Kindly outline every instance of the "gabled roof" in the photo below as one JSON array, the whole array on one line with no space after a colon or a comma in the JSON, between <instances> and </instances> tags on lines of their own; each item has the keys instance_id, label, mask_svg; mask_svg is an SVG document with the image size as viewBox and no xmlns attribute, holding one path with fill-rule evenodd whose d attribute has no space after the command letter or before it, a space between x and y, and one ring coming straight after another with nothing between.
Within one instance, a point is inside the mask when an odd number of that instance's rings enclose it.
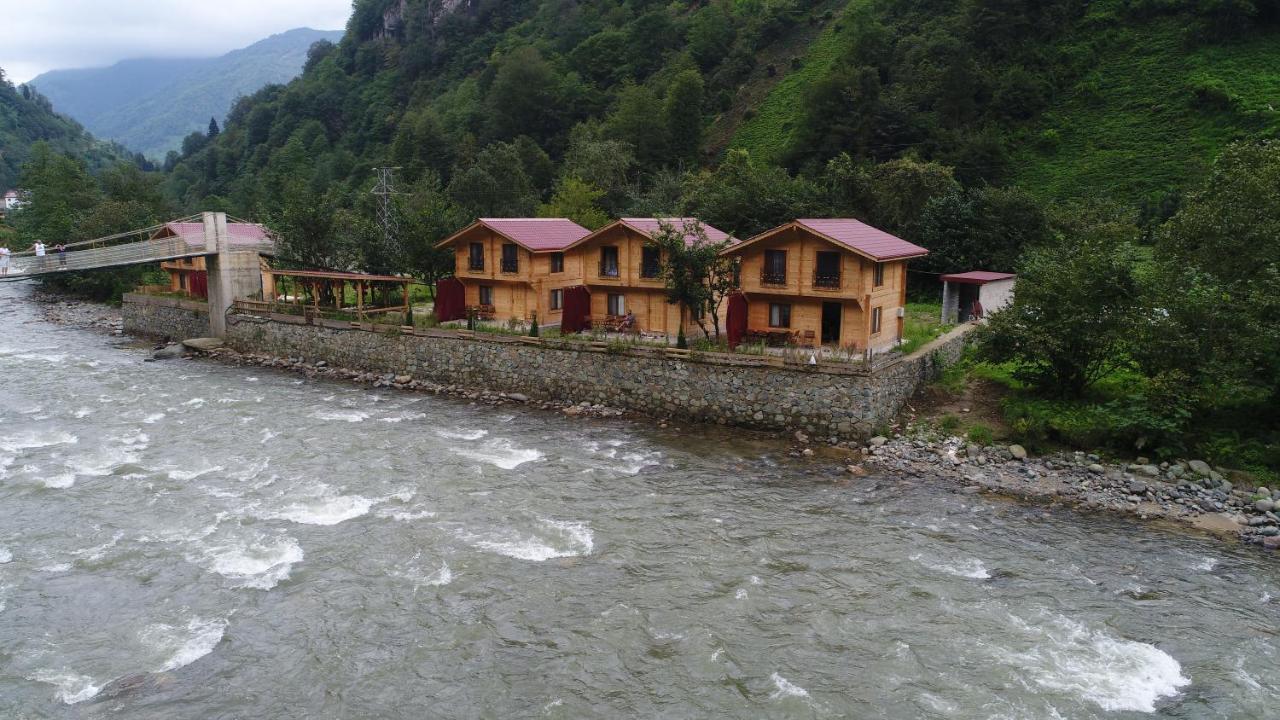
<instances>
[{"instance_id":1,"label":"gabled roof","mask_svg":"<svg viewBox=\"0 0 1280 720\"><path fill-rule=\"evenodd\" d=\"M566 218L482 218L439 242L436 247L443 247L454 243L468 233L480 227L486 228L532 252L550 252L562 250L591 233L587 229Z\"/></svg>"},{"instance_id":2,"label":"gabled roof","mask_svg":"<svg viewBox=\"0 0 1280 720\"><path fill-rule=\"evenodd\" d=\"M738 245L728 249L726 253L736 252L751 244L774 236L784 231L795 228L808 232L832 243L850 250L877 262L905 259L927 255L928 250L852 218L831 218L827 219L799 219L762 233Z\"/></svg>"},{"instance_id":3,"label":"gabled roof","mask_svg":"<svg viewBox=\"0 0 1280 720\"><path fill-rule=\"evenodd\" d=\"M3 198L15 198L20 197L19 191L15 190L9 190L5 192Z\"/></svg>"},{"instance_id":4,"label":"gabled roof","mask_svg":"<svg viewBox=\"0 0 1280 720\"><path fill-rule=\"evenodd\" d=\"M1012 273L1008 273L985 271L969 271L971 272L942 275L939 280L946 282L953 282L963 284L975 284L980 285L999 280L1013 279L1017 276Z\"/></svg>"},{"instance_id":5,"label":"gabled roof","mask_svg":"<svg viewBox=\"0 0 1280 720\"><path fill-rule=\"evenodd\" d=\"M596 231L574 243L573 246L584 244L603 235L617 227L625 227L648 238L660 232L663 224L682 230L689 228L685 233L685 242L688 247L699 241L699 235L690 227L695 225L700 228L708 241L714 243L728 242L733 244L739 241L721 230L694 218L674 218L622 218Z\"/></svg>"},{"instance_id":6,"label":"gabled roof","mask_svg":"<svg viewBox=\"0 0 1280 720\"><path fill-rule=\"evenodd\" d=\"M226 223L229 244L235 246L246 246L271 245L274 241L266 230L261 225L249 223ZM177 236L181 238L190 245L203 246L205 241L203 223L195 222L171 222L166 224L153 235L152 239Z\"/></svg>"}]
</instances>

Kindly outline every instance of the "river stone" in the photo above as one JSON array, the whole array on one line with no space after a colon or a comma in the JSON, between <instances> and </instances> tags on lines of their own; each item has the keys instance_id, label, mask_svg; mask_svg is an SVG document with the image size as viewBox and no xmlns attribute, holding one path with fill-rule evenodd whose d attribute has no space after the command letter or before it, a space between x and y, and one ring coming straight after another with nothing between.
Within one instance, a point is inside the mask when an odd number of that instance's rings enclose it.
<instances>
[{"instance_id":1,"label":"river stone","mask_svg":"<svg viewBox=\"0 0 1280 720\"><path fill-rule=\"evenodd\" d=\"M1211 471L1211 467L1205 461L1199 460L1191 460L1188 464L1189 469L1198 475L1205 476L1209 475Z\"/></svg>"},{"instance_id":2,"label":"river stone","mask_svg":"<svg viewBox=\"0 0 1280 720\"><path fill-rule=\"evenodd\" d=\"M508 393L507 396L510 399L519 402L528 402L530 398L526 395L521 393Z\"/></svg>"},{"instance_id":3,"label":"river stone","mask_svg":"<svg viewBox=\"0 0 1280 720\"><path fill-rule=\"evenodd\" d=\"M154 351L152 357L159 360L168 359L173 359L181 357L184 352L183 346L177 343L173 343Z\"/></svg>"},{"instance_id":4,"label":"river stone","mask_svg":"<svg viewBox=\"0 0 1280 720\"><path fill-rule=\"evenodd\" d=\"M1024 460L1027 458L1027 452L1024 447L1018 444L1013 444L1008 447L1008 450L1013 459Z\"/></svg>"},{"instance_id":5,"label":"river stone","mask_svg":"<svg viewBox=\"0 0 1280 720\"><path fill-rule=\"evenodd\" d=\"M875 436L870 439L869 444L872 447L880 447L885 445L888 441L887 437L881 436Z\"/></svg>"},{"instance_id":6,"label":"river stone","mask_svg":"<svg viewBox=\"0 0 1280 720\"><path fill-rule=\"evenodd\" d=\"M1274 502L1268 499L1263 499L1255 502L1254 505L1255 510L1265 513L1273 510L1275 506Z\"/></svg>"},{"instance_id":7,"label":"river stone","mask_svg":"<svg viewBox=\"0 0 1280 720\"><path fill-rule=\"evenodd\" d=\"M1276 550L1280 549L1280 535L1265 537L1262 542L1263 547L1270 550Z\"/></svg>"},{"instance_id":8,"label":"river stone","mask_svg":"<svg viewBox=\"0 0 1280 720\"><path fill-rule=\"evenodd\" d=\"M181 344L188 348L202 352L206 352L223 347L225 343L220 338L205 337L185 339Z\"/></svg>"},{"instance_id":9,"label":"river stone","mask_svg":"<svg viewBox=\"0 0 1280 720\"><path fill-rule=\"evenodd\" d=\"M400 384L406 384L412 381L412 377L409 375L398 375L394 377L394 382Z\"/></svg>"},{"instance_id":10,"label":"river stone","mask_svg":"<svg viewBox=\"0 0 1280 720\"><path fill-rule=\"evenodd\" d=\"M1102 474L1105 469L1101 464L1097 463L1092 463L1087 468L1091 473L1096 474Z\"/></svg>"},{"instance_id":11,"label":"river stone","mask_svg":"<svg viewBox=\"0 0 1280 720\"><path fill-rule=\"evenodd\" d=\"M1157 466L1149 464L1142 464L1131 469L1136 473L1152 477L1159 477L1160 471Z\"/></svg>"}]
</instances>

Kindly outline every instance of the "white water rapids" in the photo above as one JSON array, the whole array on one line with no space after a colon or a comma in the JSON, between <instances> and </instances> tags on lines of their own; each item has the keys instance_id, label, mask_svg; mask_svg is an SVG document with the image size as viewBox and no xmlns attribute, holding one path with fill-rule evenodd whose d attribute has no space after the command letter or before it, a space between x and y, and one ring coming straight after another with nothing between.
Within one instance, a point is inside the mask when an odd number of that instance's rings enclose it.
<instances>
[{"instance_id":1,"label":"white water rapids","mask_svg":"<svg viewBox=\"0 0 1280 720\"><path fill-rule=\"evenodd\" d=\"M931 482L842 476L833 463L790 459L775 441L701 428L596 421L304 379L295 375L195 361L145 362L146 352L92 332L46 324L20 286L0 286L0 717L7 718L671 717L686 718L1274 718L1280 716L1280 563L1253 550L1124 522L961 495Z\"/></svg>"}]
</instances>

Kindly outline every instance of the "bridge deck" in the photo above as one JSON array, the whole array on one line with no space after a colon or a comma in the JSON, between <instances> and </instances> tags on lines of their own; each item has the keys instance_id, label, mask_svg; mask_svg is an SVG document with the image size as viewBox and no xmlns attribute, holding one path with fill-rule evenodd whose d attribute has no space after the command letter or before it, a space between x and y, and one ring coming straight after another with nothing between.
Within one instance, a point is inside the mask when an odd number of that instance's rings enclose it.
<instances>
[{"instance_id":1,"label":"bridge deck","mask_svg":"<svg viewBox=\"0 0 1280 720\"><path fill-rule=\"evenodd\" d=\"M206 249L204 243L189 243L181 237L174 236L103 247L73 248L62 254L49 250L45 257L36 257L27 252L13 256L7 276L0 276L0 281L12 281L33 278L68 271L97 269L150 263L216 254ZM256 250L270 252L272 248L269 244L259 245L239 245L236 250Z\"/></svg>"}]
</instances>

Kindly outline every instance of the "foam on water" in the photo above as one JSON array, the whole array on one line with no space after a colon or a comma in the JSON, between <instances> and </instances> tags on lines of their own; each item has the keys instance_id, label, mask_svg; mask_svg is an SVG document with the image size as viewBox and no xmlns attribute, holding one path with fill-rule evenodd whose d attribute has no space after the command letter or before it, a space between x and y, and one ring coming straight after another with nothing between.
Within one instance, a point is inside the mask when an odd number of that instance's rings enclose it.
<instances>
[{"instance_id":1,"label":"foam on water","mask_svg":"<svg viewBox=\"0 0 1280 720\"><path fill-rule=\"evenodd\" d=\"M66 432L43 432L27 431L16 435L0 437L0 449L9 452L19 452L25 450L49 447L66 444L76 444L80 441L77 436Z\"/></svg>"},{"instance_id":2,"label":"foam on water","mask_svg":"<svg viewBox=\"0 0 1280 720\"><path fill-rule=\"evenodd\" d=\"M356 410L351 410L318 410L312 413L311 417L319 420L330 421L340 421L352 423L361 422L369 418L368 413Z\"/></svg>"},{"instance_id":3,"label":"foam on water","mask_svg":"<svg viewBox=\"0 0 1280 720\"><path fill-rule=\"evenodd\" d=\"M212 472L219 472L225 469L220 465L194 470L169 470L168 477L173 480L184 482L189 481Z\"/></svg>"},{"instance_id":4,"label":"foam on water","mask_svg":"<svg viewBox=\"0 0 1280 720\"><path fill-rule=\"evenodd\" d=\"M85 701L93 697L100 691L101 687L94 684L93 678L73 672L65 668L58 670L39 670L27 679L54 685L57 689L56 698L62 702L69 705Z\"/></svg>"},{"instance_id":5,"label":"foam on water","mask_svg":"<svg viewBox=\"0 0 1280 720\"><path fill-rule=\"evenodd\" d=\"M294 539L288 536L260 537L253 540L234 541L226 544L207 547L203 554L210 570L220 575L239 582L240 587L268 590L289 577L292 566L304 559L304 552Z\"/></svg>"},{"instance_id":6,"label":"foam on water","mask_svg":"<svg viewBox=\"0 0 1280 720\"><path fill-rule=\"evenodd\" d=\"M423 571L418 564L420 553L415 553L405 569L393 569L390 574L412 582L415 590L423 586L444 586L450 584L453 579L453 574L446 561L442 562L439 568L429 572Z\"/></svg>"},{"instance_id":7,"label":"foam on water","mask_svg":"<svg viewBox=\"0 0 1280 720\"><path fill-rule=\"evenodd\" d=\"M477 548L516 559L540 562L556 558L585 556L594 549L593 534L587 523L539 519L539 532L524 536L510 530L480 535L461 533L462 538Z\"/></svg>"},{"instance_id":8,"label":"foam on water","mask_svg":"<svg viewBox=\"0 0 1280 720\"><path fill-rule=\"evenodd\" d=\"M149 625L141 631L140 638L143 643L167 656L156 672L170 671L186 666L212 652L223 638L228 622L224 619L205 620L194 616L189 622L182 626L176 626L160 623Z\"/></svg>"},{"instance_id":9,"label":"foam on water","mask_svg":"<svg viewBox=\"0 0 1280 720\"><path fill-rule=\"evenodd\" d=\"M282 519L301 524L322 525L334 525L366 514L373 505L375 500L356 495L342 495L328 494L327 489L324 493L289 505L278 510L268 511L260 515L265 519Z\"/></svg>"},{"instance_id":10,"label":"foam on water","mask_svg":"<svg viewBox=\"0 0 1280 720\"><path fill-rule=\"evenodd\" d=\"M480 462L485 462L506 470L511 470L525 463L536 461L543 458L544 454L537 449L516 447L509 439L499 439L477 448L450 448L458 455Z\"/></svg>"},{"instance_id":11,"label":"foam on water","mask_svg":"<svg viewBox=\"0 0 1280 720\"><path fill-rule=\"evenodd\" d=\"M0 564L6 564L12 561L13 558L12 553L7 547L0 546Z\"/></svg>"},{"instance_id":12,"label":"foam on water","mask_svg":"<svg viewBox=\"0 0 1280 720\"><path fill-rule=\"evenodd\" d=\"M141 421L145 424L154 424L158 422L166 417L166 413L162 412L154 413L149 415Z\"/></svg>"},{"instance_id":13,"label":"foam on water","mask_svg":"<svg viewBox=\"0 0 1280 720\"><path fill-rule=\"evenodd\" d=\"M1044 611L1042 624L1033 624L1011 614L1011 624L1033 643L1031 648L1021 652L998 651L999 656L1042 688L1069 694L1093 703L1107 711L1154 712L1156 700L1175 695L1191 681L1182 674L1180 665L1172 656L1149 644L1116 638L1102 631L1092 629L1067 617Z\"/></svg>"},{"instance_id":14,"label":"foam on water","mask_svg":"<svg viewBox=\"0 0 1280 720\"><path fill-rule=\"evenodd\" d=\"M426 417L425 413L417 412L419 413L402 413L395 415L384 417L378 419L379 422L390 423L394 424L406 421L422 419Z\"/></svg>"},{"instance_id":15,"label":"foam on water","mask_svg":"<svg viewBox=\"0 0 1280 720\"><path fill-rule=\"evenodd\" d=\"M42 483L46 488L53 489L65 489L73 486L75 482L76 476L74 473L59 473L59 474L47 476L42 479Z\"/></svg>"},{"instance_id":16,"label":"foam on water","mask_svg":"<svg viewBox=\"0 0 1280 720\"><path fill-rule=\"evenodd\" d=\"M911 560L931 569L960 577L976 579L986 579L991 577L990 573L980 559L968 559L951 562L945 562L930 558L926 558L921 554L917 553L910 556Z\"/></svg>"},{"instance_id":17,"label":"foam on water","mask_svg":"<svg viewBox=\"0 0 1280 720\"><path fill-rule=\"evenodd\" d=\"M472 441L480 439L488 435L488 431L483 429L453 431L449 430L438 430L435 431L438 436L446 439L450 439Z\"/></svg>"},{"instance_id":18,"label":"foam on water","mask_svg":"<svg viewBox=\"0 0 1280 720\"><path fill-rule=\"evenodd\" d=\"M437 513L427 510L407 510L383 507L378 509L374 515L381 518L391 519L403 522L408 522L416 520L435 517Z\"/></svg>"},{"instance_id":19,"label":"foam on water","mask_svg":"<svg viewBox=\"0 0 1280 720\"><path fill-rule=\"evenodd\" d=\"M775 671L770 677L776 688L769 696L771 700L776 700L787 697L792 697L809 698L809 692L801 687L792 683Z\"/></svg>"}]
</instances>

